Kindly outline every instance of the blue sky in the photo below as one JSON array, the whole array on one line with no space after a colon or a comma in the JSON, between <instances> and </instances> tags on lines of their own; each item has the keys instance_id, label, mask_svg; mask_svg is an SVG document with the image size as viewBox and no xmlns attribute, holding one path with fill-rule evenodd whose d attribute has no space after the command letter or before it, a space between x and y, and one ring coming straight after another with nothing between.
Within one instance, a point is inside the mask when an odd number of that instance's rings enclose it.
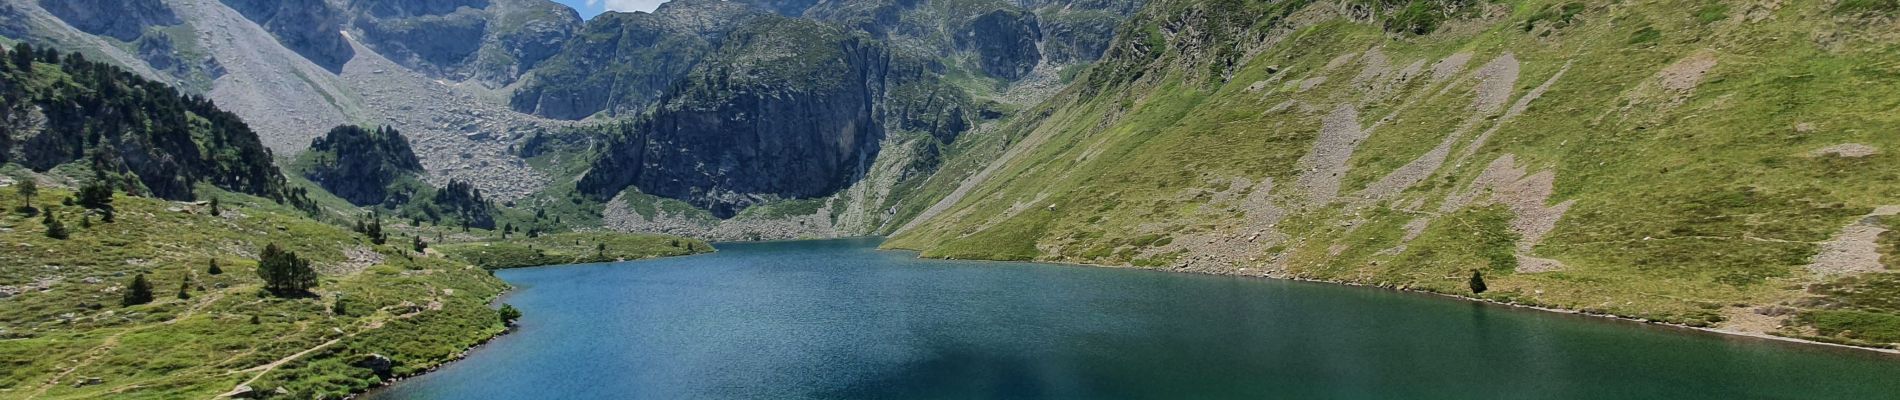
<instances>
[{"instance_id":1,"label":"blue sky","mask_svg":"<svg viewBox=\"0 0 1900 400\"><path fill-rule=\"evenodd\" d=\"M579 11L582 17L590 19L594 16L608 10L619 11L651 11L666 0L555 0L555 1L572 7Z\"/></svg>"}]
</instances>

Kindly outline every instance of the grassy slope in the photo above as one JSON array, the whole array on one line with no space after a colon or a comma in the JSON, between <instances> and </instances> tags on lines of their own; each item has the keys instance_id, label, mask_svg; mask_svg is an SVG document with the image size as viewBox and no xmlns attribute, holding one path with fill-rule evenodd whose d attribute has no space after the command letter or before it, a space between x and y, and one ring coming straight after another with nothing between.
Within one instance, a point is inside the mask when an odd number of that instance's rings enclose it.
<instances>
[{"instance_id":1,"label":"grassy slope","mask_svg":"<svg viewBox=\"0 0 1900 400\"><path fill-rule=\"evenodd\" d=\"M1900 202L1892 152L1900 138L1885 132L1895 122L1900 80L1892 28L1813 1L1757 10L1718 2L1576 3L1564 24L1565 2L1529 0L1489 4L1488 17L1450 22L1429 36L1393 36L1377 25L1331 17L1327 3L1293 14L1292 23L1271 23L1279 5L1184 0L1156 2L1122 30L1121 47L1163 46L1153 63L1111 59L1088 74L1141 77L1127 82L1111 80L1094 95L1074 87L1055 101L1052 116L1022 132L1033 145L952 208L886 244L936 257L1046 260L1115 265L1170 266L1216 273L1269 273L1457 293L1473 268L1491 276L1489 298L1699 325L1718 324L1765 304L1813 305L1802 286L1826 280L1802 268L1830 235L1880 205ZM1570 66L1522 116L1507 122L1469 158L1435 170L1426 181L1384 201L1352 207L1350 200L1302 207L1298 162L1315 143L1323 116L1341 104L1357 105L1362 127L1393 114L1352 153L1339 192L1346 197L1425 153L1459 125L1473 120L1480 128L1456 141L1451 158L1499 118L1473 115L1474 69L1510 52L1522 67L1511 102ZM1483 201L1442 214L1439 207L1449 195L1466 189L1488 164L1508 154L1529 171L1556 174L1550 203L1576 201L1550 234L1525 255L1561 260L1565 270L1517 274L1509 210ZM1474 55L1463 73L1446 85L1415 78L1382 92L1352 82L1364 67L1358 59L1329 70L1331 60L1378 47L1395 70L1424 59L1426 76L1435 62L1461 51ZM1158 33L1176 19L1236 12L1259 17L1246 31L1283 41L1267 45L1186 46ZM1269 227L1249 227L1269 214L1216 201L1235 179L1277 182L1267 197L1289 214ZM1686 98L1661 89L1659 71L1700 51L1712 53L1717 63ZM1187 240L1237 244L1243 253L1237 261L1208 265ZM1887 151L1861 158L1809 156L1812 150L1842 143L1866 144ZM1418 218L1430 222L1420 237L1405 243L1403 225ZM1240 54L1229 71L1208 60L1223 51ZM1821 333L1797 323L1777 333L1800 336ZM956 182L937 182L922 193L943 193ZM1293 82L1319 77L1328 80L1305 89ZM1313 108L1275 111L1284 102Z\"/></svg>"},{"instance_id":2,"label":"grassy slope","mask_svg":"<svg viewBox=\"0 0 1900 400\"><path fill-rule=\"evenodd\" d=\"M0 286L23 286L49 279L51 288L0 299L0 398L21 398L44 392L42 398L207 398L244 383L268 391L281 386L301 397L339 397L374 385L381 379L353 363L372 353L394 358L396 375L417 373L458 357L464 349L505 330L488 302L508 287L483 269L441 257L419 256L409 250L409 235L422 232L398 224L388 246L374 246L361 234L303 217L302 212L254 197L222 193L224 216L210 216L202 206L123 196L117 198L118 222L80 228L76 206L53 207L73 233L69 241L46 239L39 219L11 211L0 217L0 243L11 250L0 254ZM261 296L253 258L264 243L279 243L313 261L323 275L317 298L283 299ZM608 243L616 256L633 258L682 252L643 245L665 241L650 237L583 237ZM119 291L137 273L147 274L159 299L152 304L121 308ZM349 249L372 250L382 261L347 265ZM70 193L59 189L43 189L35 204L56 205ZM9 210L20 204L14 190L0 190L0 201ZM175 297L182 280L191 277L190 300ZM225 273L209 276L206 263L217 259ZM339 296L347 303L342 314L332 313ZM451 232L449 241L470 239L470 235ZM99 378L98 385L73 386L90 378Z\"/></svg>"},{"instance_id":3,"label":"grassy slope","mask_svg":"<svg viewBox=\"0 0 1900 400\"><path fill-rule=\"evenodd\" d=\"M451 258L489 269L495 269L581 263L590 263L672 256L680 256L712 251L712 246L700 240L658 235L638 235L591 232L573 232L539 236L535 238L516 237L505 241L490 241L447 244L434 247Z\"/></svg>"}]
</instances>

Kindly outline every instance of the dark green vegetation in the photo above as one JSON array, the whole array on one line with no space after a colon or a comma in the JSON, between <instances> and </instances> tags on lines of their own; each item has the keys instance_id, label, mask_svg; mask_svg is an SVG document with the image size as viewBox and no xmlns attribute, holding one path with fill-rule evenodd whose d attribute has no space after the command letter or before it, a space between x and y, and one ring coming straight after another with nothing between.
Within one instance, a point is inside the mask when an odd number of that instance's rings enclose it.
<instances>
[{"instance_id":1,"label":"dark green vegetation","mask_svg":"<svg viewBox=\"0 0 1900 400\"><path fill-rule=\"evenodd\" d=\"M1632 4L1591 1L1408 2L1240 2L1173 0L1152 3L1125 25L1101 62L1075 78L1077 84L990 136L962 138L921 192L931 199L910 206L926 219L887 244L936 257L1043 260L1339 281L1467 295L1473 270L1480 270L1488 290L1474 297L1723 329L1892 347L1899 311L1855 298L1900 298L1885 266L1870 262L1867 218L1900 200L1894 158L1900 143L1890 134L1900 79L1886 64L1900 52L1879 2L1803 3L1769 8L1706 0ZM952 192L938 212L920 212Z\"/></svg>"},{"instance_id":2,"label":"dark green vegetation","mask_svg":"<svg viewBox=\"0 0 1900 400\"><path fill-rule=\"evenodd\" d=\"M414 178L424 170L405 137L392 128L384 127L373 130L351 125L338 127L312 142L309 149L300 154L291 168L329 192L359 206L381 205L392 208L406 204L427 187Z\"/></svg>"},{"instance_id":3,"label":"dark green vegetation","mask_svg":"<svg viewBox=\"0 0 1900 400\"><path fill-rule=\"evenodd\" d=\"M425 250L424 236L444 246L504 235L483 229L500 212L473 186L455 182L403 207L413 217L384 219L377 209L359 209L306 181L282 177L245 123L207 103L107 66L49 52L8 51L0 71L0 88L12 93L6 109L0 171L0 251L0 398L209 398L220 394L269 396L281 390L290 398L341 398L397 377L416 374L459 357L466 348L500 333L517 313L502 314L487 304L507 287L484 269ZM602 234L579 237L595 257L638 258L712 250L702 242L645 236L631 238ZM390 130L369 144L346 132L323 144L331 156L407 146ZM359 173L332 158L324 164L329 172ZM420 223L430 206L446 217ZM349 227L355 214L369 220L360 230Z\"/></svg>"},{"instance_id":4,"label":"dark green vegetation","mask_svg":"<svg viewBox=\"0 0 1900 400\"><path fill-rule=\"evenodd\" d=\"M308 295L318 285L318 274L308 261L298 257L296 253L284 250L274 243L266 245L259 254L257 270L258 276L263 282L265 290L276 296L289 297Z\"/></svg>"},{"instance_id":5,"label":"dark green vegetation","mask_svg":"<svg viewBox=\"0 0 1900 400\"><path fill-rule=\"evenodd\" d=\"M79 160L85 166L113 177L112 182L132 193L177 200L194 198L197 183L206 183L231 191L273 198L283 198L284 181L261 142L237 116L220 110L202 97L186 95L162 83L148 80L108 64L90 61L80 56L20 44L4 52L6 62L0 62L0 121L0 163L15 163L41 173Z\"/></svg>"},{"instance_id":6,"label":"dark green vegetation","mask_svg":"<svg viewBox=\"0 0 1900 400\"><path fill-rule=\"evenodd\" d=\"M423 169L406 138L394 129L385 127L372 130L354 126L340 126L312 142L310 150L301 153L290 168L325 190L357 206L371 207L392 213L393 217L438 225L494 230L500 210L477 189L467 182L451 181L443 188L436 188L422 181Z\"/></svg>"},{"instance_id":7,"label":"dark green vegetation","mask_svg":"<svg viewBox=\"0 0 1900 400\"><path fill-rule=\"evenodd\" d=\"M592 263L686 255L713 251L713 247L700 240L657 235L633 235L609 233L589 233L575 232L505 240L469 242L439 245L432 247L450 258L488 269L497 269L581 263Z\"/></svg>"}]
</instances>

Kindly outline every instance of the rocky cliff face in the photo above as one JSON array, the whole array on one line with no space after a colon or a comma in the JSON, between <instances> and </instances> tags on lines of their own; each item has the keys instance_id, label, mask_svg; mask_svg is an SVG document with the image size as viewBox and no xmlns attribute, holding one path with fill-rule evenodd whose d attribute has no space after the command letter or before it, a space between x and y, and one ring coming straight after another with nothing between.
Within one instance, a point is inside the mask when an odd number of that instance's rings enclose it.
<instances>
[{"instance_id":1,"label":"rocky cliff face","mask_svg":"<svg viewBox=\"0 0 1900 400\"><path fill-rule=\"evenodd\" d=\"M579 119L603 113L609 116L629 116L637 114L660 98L664 91L684 78L691 69L711 54L730 30L767 14L763 11L723 0L682 0L664 3L653 13L607 13L590 20L580 32L534 72L534 77L526 82L513 94L510 104L519 111L560 119Z\"/></svg>"},{"instance_id":2,"label":"rocky cliff face","mask_svg":"<svg viewBox=\"0 0 1900 400\"><path fill-rule=\"evenodd\" d=\"M508 144L530 132L567 125L497 108L492 99L503 98L513 110L560 119L595 117L638 119L599 166L630 165L638 168L601 168L580 188L604 200L631 189L705 208L720 217L735 216L748 206L817 199L835 204L826 220L850 228L807 230L814 234L862 233L889 223L893 202L931 173L953 142L1049 94L1061 67L1091 60L1106 39L1099 29L1128 11L1123 2L1051 2L856 0L830 2L681 0L667 3L654 13L610 13L583 24L572 11L546 0L445 0L147 1L175 11L184 25L160 25L165 34L138 36L133 53L107 35L44 25L38 0L0 0L0 12L17 7L27 23L0 22L0 32L36 32L28 41L80 42L116 59L199 90L258 123L268 144L285 154L301 152L310 138L337 124L376 120L398 127L414 144L427 181L440 185L456 178L476 185L497 199L514 200L576 173L526 165ZM794 57L808 51L836 56L825 60ZM778 41L761 39L762 32L788 36Z\"/></svg>"},{"instance_id":3,"label":"rocky cliff face","mask_svg":"<svg viewBox=\"0 0 1900 400\"><path fill-rule=\"evenodd\" d=\"M409 0L401 1L357 0L349 3L353 28L362 34L362 41L382 55L408 68L458 81L472 79L495 87L510 84L522 74L557 52L581 26L581 20L573 10L546 0Z\"/></svg>"},{"instance_id":4,"label":"rocky cliff face","mask_svg":"<svg viewBox=\"0 0 1900 400\"><path fill-rule=\"evenodd\" d=\"M630 185L656 195L685 200L720 217L730 217L750 205L778 198L808 198L825 196L849 184L856 172L876 156L883 129L875 109L883 93L888 64L886 52L867 40L832 27L805 20L768 17L733 31L720 51L694 71L684 84L664 97L656 111L625 136L616 138L606 154L581 181L582 188L604 201Z\"/></svg>"},{"instance_id":5,"label":"rocky cliff face","mask_svg":"<svg viewBox=\"0 0 1900 400\"><path fill-rule=\"evenodd\" d=\"M1013 9L998 9L974 17L956 33L956 42L959 48L974 52L978 58L978 64L982 70L994 76L1007 80L1015 80L1027 75L1043 59L1037 44L1043 37L1034 14Z\"/></svg>"},{"instance_id":6,"label":"rocky cliff face","mask_svg":"<svg viewBox=\"0 0 1900 400\"><path fill-rule=\"evenodd\" d=\"M225 4L268 31L286 47L296 52L312 62L334 72L340 71L343 65L354 56L354 51L341 34L346 17L340 10L323 0L220 0Z\"/></svg>"},{"instance_id":7,"label":"rocky cliff face","mask_svg":"<svg viewBox=\"0 0 1900 400\"><path fill-rule=\"evenodd\" d=\"M160 0L40 0L39 3L45 10L81 31L129 42L136 40L143 35L146 27L176 25L183 22Z\"/></svg>"}]
</instances>

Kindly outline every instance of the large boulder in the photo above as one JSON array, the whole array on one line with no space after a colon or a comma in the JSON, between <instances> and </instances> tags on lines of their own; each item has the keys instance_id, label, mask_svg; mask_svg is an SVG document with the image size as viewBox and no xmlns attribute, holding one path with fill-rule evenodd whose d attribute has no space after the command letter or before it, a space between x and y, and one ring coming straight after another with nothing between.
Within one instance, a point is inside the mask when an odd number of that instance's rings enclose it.
<instances>
[{"instance_id":1,"label":"large boulder","mask_svg":"<svg viewBox=\"0 0 1900 400\"><path fill-rule=\"evenodd\" d=\"M379 354L368 354L358 359L353 365L370 370L378 376L384 379L390 379L393 375L393 369L396 364L394 360Z\"/></svg>"}]
</instances>

